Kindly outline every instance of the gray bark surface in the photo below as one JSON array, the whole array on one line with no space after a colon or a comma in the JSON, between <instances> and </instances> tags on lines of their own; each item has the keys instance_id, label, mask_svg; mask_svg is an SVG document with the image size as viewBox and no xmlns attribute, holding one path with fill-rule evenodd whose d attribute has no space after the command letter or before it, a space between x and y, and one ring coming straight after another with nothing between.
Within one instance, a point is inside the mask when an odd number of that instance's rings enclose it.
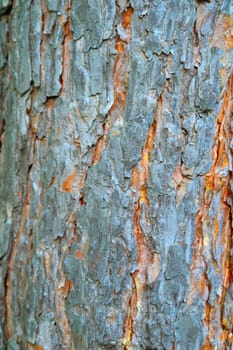
<instances>
[{"instance_id":1,"label":"gray bark surface","mask_svg":"<svg viewBox=\"0 0 233 350\"><path fill-rule=\"evenodd\" d=\"M15 350L100 350L104 349L127 350L190 350L233 349L232 222L233 40L233 4L231 0L192 1L182 0L13 0L0 0L0 211L0 349Z\"/></svg>"}]
</instances>

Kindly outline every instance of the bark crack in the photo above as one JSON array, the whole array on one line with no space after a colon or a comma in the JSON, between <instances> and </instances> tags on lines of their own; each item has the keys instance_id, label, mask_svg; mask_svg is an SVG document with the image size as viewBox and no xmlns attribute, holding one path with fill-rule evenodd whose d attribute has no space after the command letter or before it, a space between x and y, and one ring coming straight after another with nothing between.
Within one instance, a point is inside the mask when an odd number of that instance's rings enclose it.
<instances>
[{"instance_id":1,"label":"bark crack","mask_svg":"<svg viewBox=\"0 0 233 350\"><path fill-rule=\"evenodd\" d=\"M114 96L114 101L107 118L103 125L103 135L98 139L93 151L92 166L98 163L102 154L108 143L110 130L112 130L112 135L116 136L120 133L118 129L119 125L121 127L124 125L123 118L124 113L126 104L126 100L128 87L128 62L129 58L128 45L131 40L131 19L133 12L133 8L130 6L128 6L125 11L119 14L121 20L121 24L125 32L126 38L122 39L119 34L116 35L116 39L115 48L117 52L117 56L114 67L113 74Z\"/></svg>"},{"instance_id":2,"label":"bark crack","mask_svg":"<svg viewBox=\"0 0 233 350\"><path fill-rule=\"evenodd\" d=\"M67 14L66 21L64 24L64 34L63 51L62 68L62 72L60 77L61 89L59 95L61 95L66 92L67 83L69 79L70 58L70 44L72 37L72 32L70 26L70 18L71 4L71 0L69 0L66 12Z\"/></svg>"},{"instance_id":3,"label":"bark crack","mask_svg":"<svg viewBox=\"0 0 233 350\"><path fill-rule=\"evenodd\" d=\"M14 240L10 251L9 256L6 275L5 280L5 296L4 300L5 306L5 329L6 339L9 339L13 335L14 331L13 321L12 316L12 306L13 278L12 274L13 274L15 262L16 262L16 258L18 251L19 242L24 232L25 224L28 217L29 219L30 211L31 196L30 173L32 169L30 165L27 177L26 186L26 192L25 199L23 205L20 225L19 229Z\"/></svg>"},{"instance_id":4,"label":"bark crack","mask_svg":"<svg viewBox=\"0 0 233 350\"><path fill-rule=\"evenodd\" d=\"M231 206L229 199L231 195L230 182L232 170L232 158L230 148L230 144L232 136L231 127L231 118L233 106L232 98L233 72L229 79L226 91L224 96L221 110L217 119L216 131L214 145L212 151L212 166L209 172L204 177L203 190L203 194L201 206L196 216L196 236L194 244L194 251L191 278L191 290L188 303L192 304L194 299L200 297L204 299L206 304L204 314L204 322L208 330L208 334L204 344L202 350L212 349L217 338L222 339L222 345L225 346L227 339L232 336L230 329L226 330L223 326L223 320L216 316L217 313L223 314L222 309L224 304L225 294L230 285L232 279L231 272L230 253L232 245L232 233ZM211 289L211 282L207 267L215 270L216 275L221 277L222 283L221 290L221 294L215 296L214 304L210 299ZM198 268L203 270L202 280L198 279ZM220 262L216 255L221 255ZM218 319L218 323L216 326L216 319ZM212 210L215 214L213 218ZM218 204L216 208L216 200Z\"/></svg>"},{"instance_id":5,"label":"bark crack","mask_svg":"<svg viewBox=\"0 0 233 350\"><path fill-rule=\"evenodd\" d=\"M143 148L140 163L133 168L132 183L133 191L138 196L135 200L133 217L134 229L134 234L136 239L138 251L138 269L132 274L133 286L132 296L129 305L129 311L124 324L124 330L122 342L124 346L124 350L128 350L133 349L134 343L133 334L134 336L134 324L137 317L139 317L145 301L145 292L147 283L155 282L160 269L159 256L151 251L150 244L143 232L143 228L140 222L141 215L148 221L146 209L150 204L147 194L147 184L151 153L153 149L156 132L157 121L161 111L162 101L161 96L158 101L157 111L153 121L148 131L145 144Z\"/></svg>"}]
</instances>

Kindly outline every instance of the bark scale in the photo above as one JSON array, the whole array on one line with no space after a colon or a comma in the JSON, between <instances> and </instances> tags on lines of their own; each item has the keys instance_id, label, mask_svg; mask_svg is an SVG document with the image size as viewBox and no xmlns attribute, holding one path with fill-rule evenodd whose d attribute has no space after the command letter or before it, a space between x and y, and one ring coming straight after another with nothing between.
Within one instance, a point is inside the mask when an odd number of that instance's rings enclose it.
<instances>
[{"instance_id":1,"label":"bark scale","mask_svg":"<svg viewBox=\"0 0 233 350\"><path fill-rule=\"evenodd\" d=\"M233 349L232 222L232 190L233 30L233 4L228 0L197 1L97 0L6 0L0 2L0 70L1 74L0 151L0 349L29 349L46 350L61 349L184 350Z\"/></svg>"}]
</instances>

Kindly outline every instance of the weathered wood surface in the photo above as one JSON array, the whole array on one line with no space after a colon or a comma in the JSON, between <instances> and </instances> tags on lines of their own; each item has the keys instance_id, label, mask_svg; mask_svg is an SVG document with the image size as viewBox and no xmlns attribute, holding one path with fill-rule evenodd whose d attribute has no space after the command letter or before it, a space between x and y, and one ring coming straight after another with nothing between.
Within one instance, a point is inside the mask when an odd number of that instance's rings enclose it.
<instances>
[{"instance_id":1,"label":"weathered wood surface","mask_svg":"<svg viewBox=\"0 0 233 350\"><path fill-rule=\"evenodd\" d=\"M233 39L233 2L229 0L198 1L190 0L72 0L0 0L0 105L0 125L1 143L0 166L0 349L18 350L25 349L49 350L62 349L88 350L111 349L184 350L233 349L232 225Z\"/></svg>"}]
</instances>

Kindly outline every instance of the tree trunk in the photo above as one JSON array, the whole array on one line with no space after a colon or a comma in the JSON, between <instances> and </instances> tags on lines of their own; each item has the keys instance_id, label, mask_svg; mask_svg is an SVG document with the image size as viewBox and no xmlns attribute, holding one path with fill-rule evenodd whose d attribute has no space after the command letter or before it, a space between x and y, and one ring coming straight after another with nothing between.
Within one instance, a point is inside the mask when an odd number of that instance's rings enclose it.
<instances>
[{"instance_id":1,"label":"tree trunk","mask_svg":"<svg viewBox=\"0 0 233 350\"><path fill-rule=\"evenodd\" d=\"M190 0L1 0L0 5L0 54L1 86L0 223L0 349L19 350L52 350L56 349L95 350L105 349L126 350L190 350L233 349L232 222L232 183L233 39L233 2L229 0L194 1Z\"/></svg>"}]
</instances>

